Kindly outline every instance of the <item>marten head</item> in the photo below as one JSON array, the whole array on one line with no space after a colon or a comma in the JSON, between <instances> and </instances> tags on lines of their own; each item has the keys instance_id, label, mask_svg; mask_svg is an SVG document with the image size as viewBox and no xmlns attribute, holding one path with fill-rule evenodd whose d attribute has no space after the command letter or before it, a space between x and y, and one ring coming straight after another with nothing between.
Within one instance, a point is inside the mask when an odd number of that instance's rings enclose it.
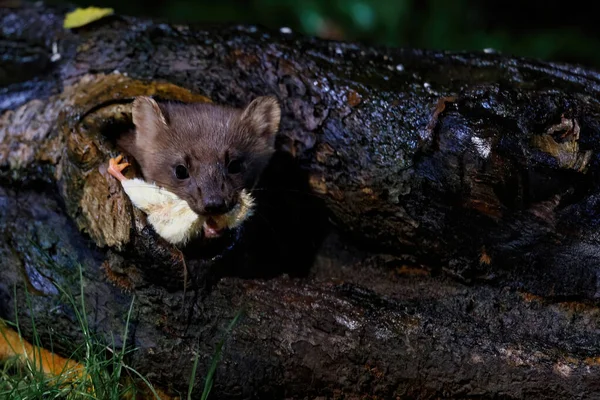
<instances>
[{"instance_id":1,"label":"marten head","mask_svg":"<svg viewBox=\"0 0 600 400\"><path fill-rule=\"evenodd\" d=\"M209 221L227 215L245 199L243 195L254 187L273 153L275 137L279 127L281 111L277 100L272 97L258 97L244 108L239 109L207 103L159 103L148 97L139 97L133 103L132 116L136 131L134 137L124 138L118 144L135 157L141 168L144 179L168 190L187 202L191 209Z\"/></svg>"}]
</instances>

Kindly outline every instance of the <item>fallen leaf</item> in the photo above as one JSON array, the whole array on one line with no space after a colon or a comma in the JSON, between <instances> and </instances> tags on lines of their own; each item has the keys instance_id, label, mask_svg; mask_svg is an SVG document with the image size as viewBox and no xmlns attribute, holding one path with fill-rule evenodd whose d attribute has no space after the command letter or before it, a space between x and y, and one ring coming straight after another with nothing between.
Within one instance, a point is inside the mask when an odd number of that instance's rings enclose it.
<instances>
[{"instance_id":1,"label":"fallen leaf","mask_svg":"<svg viewBox=\"0 0 600 400\"><path fill-rule=\"evenodd\" d=\"M107 8L89 7L84 9L78 8L71 12L66 15L63 25L67 29L75 28L83 26L100 19L106 16L113 14L114 10L111 8Z\"/></svg>"}]
</instances>

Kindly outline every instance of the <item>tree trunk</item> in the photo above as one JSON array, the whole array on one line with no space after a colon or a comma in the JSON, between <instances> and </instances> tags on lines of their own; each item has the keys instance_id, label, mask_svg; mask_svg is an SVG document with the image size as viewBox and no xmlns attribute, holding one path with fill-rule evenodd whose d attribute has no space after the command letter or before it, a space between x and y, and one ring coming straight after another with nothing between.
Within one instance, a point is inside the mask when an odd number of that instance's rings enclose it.
<instances>
[{"instance_id":1,"label":"tree trunk","mask_svg":"<svg viewBox=\"0 0 600 400\"><path fill-rule=\"evenodd\" d=\"M53 347L67 356L82 337L72 307L57 288L64 288L78 300L80 267L90 327L102 338L114 334L119 346L129 305L135 295L130 340L139 348L128 362L155 383L183 393L187 388L195 355L199 355L197 394L225 328L240 308L245 313L226 340L212 398L318 397L437 398L443 396L489 398L593 398L600 385L598 300L600 269L598 182L600 135L599 74L579 67L505 57L499 55L374 48L354 44L323 41L249 27L203 29L114 16L71 31L61 28L65 10L34 4L0 11L0 254L0 317L19 321L25 337L32 337L31 315L42 332L61 332ZM193 283L184 294L182 253L157 237L106 170L108 158L115 155L114 137L131 126L130 101L139 94L186 101L205 99L239 106L264 93L278 96L284 109L277 153L257 193L260 210L238 235L212 245L196 244L182 251Z\"/></svg>"}]
</instances>

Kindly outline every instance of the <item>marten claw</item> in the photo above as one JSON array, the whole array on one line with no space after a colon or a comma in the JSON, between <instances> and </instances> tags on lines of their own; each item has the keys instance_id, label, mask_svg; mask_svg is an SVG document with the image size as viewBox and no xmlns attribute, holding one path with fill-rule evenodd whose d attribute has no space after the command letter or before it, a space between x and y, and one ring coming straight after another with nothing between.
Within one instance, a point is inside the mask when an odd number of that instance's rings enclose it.
<instances>
[{"instance_id":1,"label":"marten claw","mask_svg":"<svg viewBox=\"0 0 600 400\"><path fill-rule=\"evenodd\" d=\"M109 161L109 165L108 170L109 174L110 174L121 182L127 179L121 172L130 164L126 162L120 163L124 156L120 155L115 158L111 158Z\"/></svg>"}]
</instances>

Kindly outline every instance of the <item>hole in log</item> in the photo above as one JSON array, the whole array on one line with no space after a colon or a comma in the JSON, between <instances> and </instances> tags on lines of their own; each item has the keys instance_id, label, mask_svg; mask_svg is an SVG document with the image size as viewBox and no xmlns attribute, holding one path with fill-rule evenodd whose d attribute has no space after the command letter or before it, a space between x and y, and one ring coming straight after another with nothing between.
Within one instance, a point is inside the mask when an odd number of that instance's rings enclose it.
<instances>
[{"instance_id":1,"label":"hole in log","mask_svg":"<svg viewBox=\"0 0 600 400\"><path fill-rule=\"evenodd\" d=\"M314 262L317 253L330 229L326 210L322 200L310 192L307 173L301 169L300 163L288 153L280 152L274 155L254 193L257 200L257 209L254 216L247 223L244 229L243 239L246 262L232 266L225 274L246 277L272 277L285 273L295 276L306 276Z\"/></svg>"},{"instance_id":2,"label":"hole in log","mask_svg":"<svg viewBox=\"0 0 600 400\"><path fill-rule=\"evenodd\" d=\"M329 229L328 218L322 200L310 191L307 172L303 171L298 160L286 152L278 152L273 156L258 185L253 191L257 205L254 215L237 231L230 232L217 239L206 241L200 239L191 242L182 250L192 273L197 279L204 280L203 276L216 274L249 277L272 277L285 273L295 276L304 276L308 274L317 253ZM102 106L88 112L81 123L88 134L95 130L105 144L105 151L118 150L117 138L135 129L131 116L131 101L116 101L111 104ZM151 258L156 257L157 245L155 234L143 234L133 243L140 252L148 252ZM164 271L156 269L156 279L164 279ZM144 270L151 276L153 271ZM135 161L131 157L128 162ZM156 264L149 261L148 265ZM214 266L219 268L206 268Z\"/></svg>"}]
</instances>

